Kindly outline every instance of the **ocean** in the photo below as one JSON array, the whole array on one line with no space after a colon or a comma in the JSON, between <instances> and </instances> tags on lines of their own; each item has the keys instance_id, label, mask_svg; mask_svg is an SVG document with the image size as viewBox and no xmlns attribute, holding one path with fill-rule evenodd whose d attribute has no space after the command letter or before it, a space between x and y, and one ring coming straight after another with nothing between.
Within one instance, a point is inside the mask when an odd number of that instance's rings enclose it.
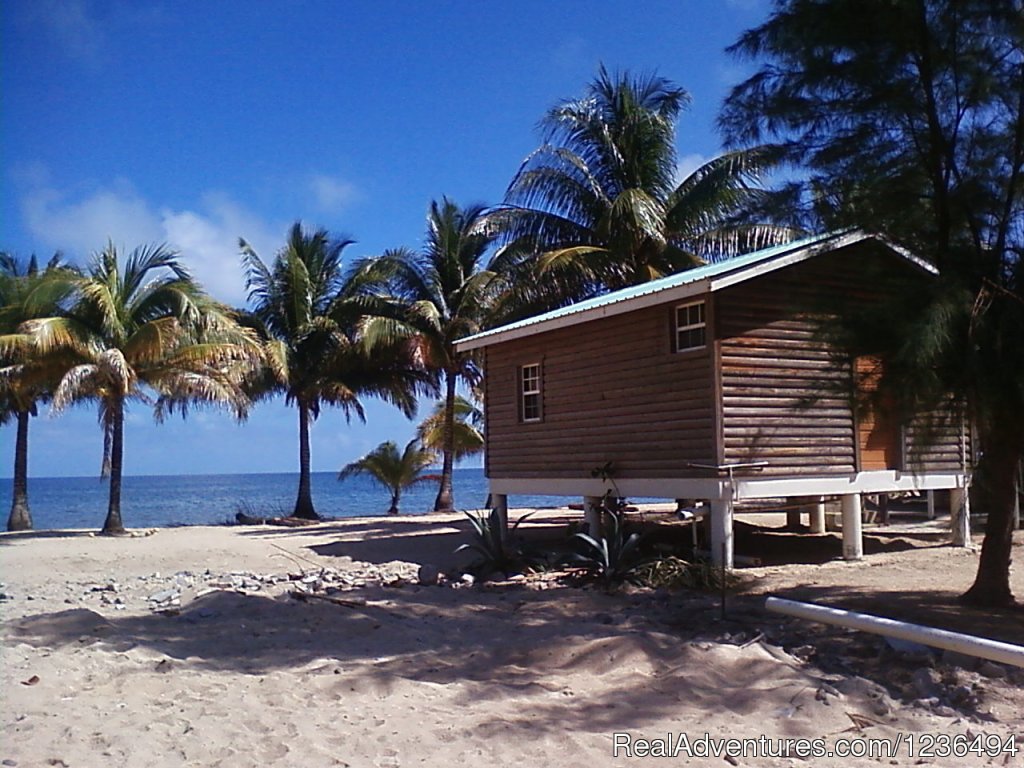
<instances>
[{"instance_id":1,"label":"ocean","mask_svg":"<svg viewBox=\"0 0 1024 768\"><path fill-rule=\"evenodd\" d=\"M126 528L138 528L233 523L237 510L251 515L269 517L289 514L294 505L298 481L297 473L196 475L182 476L127 476L122 479L122 516ZM29 477L29 503L35 529L100 528L105 518L108 494L107 482L94 477L45 478ZM318 513L325 518L338 518L385 515L389 505L389 492L366 477L358 476L339 482L334 472L315 472L312 476L313 501ZM460 509L482 509L487 499L487 483L481 468L456 468L453 479L456 506ZM400 505L402 514L426 513L432 509L437 490L437 482L426 482L412 487L403 494ZM517 507L559 506L580 499L545 496L517 496L509 501ZM12 491L11 478L0 479L0 510L5 524Z\"/></svg>"}]
</instances>

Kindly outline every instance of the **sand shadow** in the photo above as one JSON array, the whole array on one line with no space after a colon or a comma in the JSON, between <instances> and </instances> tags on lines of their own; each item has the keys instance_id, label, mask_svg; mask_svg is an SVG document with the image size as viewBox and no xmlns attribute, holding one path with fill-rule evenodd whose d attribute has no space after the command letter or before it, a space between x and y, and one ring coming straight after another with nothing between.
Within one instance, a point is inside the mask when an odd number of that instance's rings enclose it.
<instances>
[{"instance_id":1,"label":"sand shadow","mask_svg":"<svg viewBox=\"0 0 1024 768\"><path fill-rule=\"evenodd\" d=\"M960 592L955 590L927 591L902 591L895 585L889 589L865 589L846 585L824 586L803 585L778 591L776 596L835 607L967 634L1024 645L1024 606L1000 610L976 608L965 605L959 601Z\"/></svg>"},{"instance_id":2,"label":"sand shadow","mask_svg":"<svg viewBox=\"0 0 1024 768\"><path fill-rule=\"evenodd\" d=\"M434 565L443 571L464 568L475 556L465 553L456 555L455 550L461 545L472 541L469 519L397 520L382 518L335 525L328 523L306 528L283 528L264 526L248 528L242 532L244 536L283 540L313 536L332 539L328 542L305 545L306 549L320 556L336 558L350 558L355 561L379 564L400 561ZM567 515L525 521L516 531L516 539L537 546L544 544L556 545L568 537L573 516Z\"/></svg>"},{"instance_id":3,"label":"sand shadow","mask_svg":"<svg viewBox=\"0 0 1024 768\"><path fill-rule=\"evenodd\" d=\"M19 541L38 539L66 539L94 537L100 535L96 530L88 529L37 529L39 530L17 531L12 532L6 531L0 533L0 545L15 543Z\"/></svg>"},{"instance_id":4,"label":"sand shadow","mask_svg":"<svg viewBox=\"0 0 1024 768\"><path fill-rule=\"evenodd\" d=\"M174 616L155 614L105 617L86 609L43 614L12 622L5 632L16 641L39 648L92 646L91 652L122 654L140 673L206 669L258 676L285 669L295 672L303 685L320 675L332 676L340 684L386 691L400 680L439 685L459 684L459 705L476 706L511 695L524 698L513 727L531 731L601 725L634 726L668 713L678 699L652 696L639 681L684 664L683 639L651 623L648 605L590 590L462 589L408 588L369 588L345 594L369 603L355 608L323 602L217 592L195 599ZM566 675L576 668L615 678L609 692L587 698L587 706L579 710L564 689ZM539 723L534 719L552 705L562 713L556 722ZM720 700L736 694L708 686L700 695ZM726 671L739 681L742 668ZM552 676L564 681L554 686ZM650 671L638 676L640 667Z\"/></svg>"},{"instance_id":5,"label":"sand shadow","mask_svg":"<svg viewBox=\"0 0 1024 768\"><path fill-rule=\"evenodd\" d=\"M788 691L813 699L818 667L778 664L756 648L748 653L731 643L763 633L779 646L810 644L841 659L844 674L862 674L884 685L893 669L891 664L855 669L849 659L879 654L880 638L767 613L762 596L731 597L726 620L717 620L717 598L696 593L611 595L588 589L537 590L508 585L493 588L369 587L342 593L353 605L217 591L186 604L178 615L151 614L107 617L82 609L37 615L8 624L5 634L37 648L96 646L94 652L125 654L140 672L208 669L256 676L289 669L301 685L334 684L387 692L399 681L459 687L457 705L471 707L513 696L517 698L516 716L504 725L527 733L635 728L679 709L680 701L750 713L770 704L758 686L773 675L786 677L778 685L800 685ZM840 587L797 587L778 594L1016 642L1024 642L1020 614L970 611L957 604L953 593L857 590ZM603 678L601 694L567 690L574 669Z\"/></svg>"}]
</instances>

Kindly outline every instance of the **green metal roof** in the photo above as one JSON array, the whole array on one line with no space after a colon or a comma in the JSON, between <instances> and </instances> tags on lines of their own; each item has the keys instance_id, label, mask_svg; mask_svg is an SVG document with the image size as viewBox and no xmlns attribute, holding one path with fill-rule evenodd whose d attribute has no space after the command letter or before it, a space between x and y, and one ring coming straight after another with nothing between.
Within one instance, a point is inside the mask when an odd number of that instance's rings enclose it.
<instances>
[{"instance_id":1,"label":"green metal roof","mask_svg":"<svg viewBox=\"0 0 1024 768\"><path fill-rule=\"evenodd\" d=\"M520 337L529 333L525 330L537 326L557 326L568 323L572 319L582 323L589 315L604 316L613 308L629 312L630 306L642 298L707 281L712 291L714 282L730 276L738 278L729 283L742 281L746 272L750 278L762 271L758 268L773 262L787 261L786 257L796 257L801 260L821 252L832 250L864 240L879 240L924 270L935 273L934 267L910 253L877 236L867 234L859 230L841 230L798 240L688 270L582 301L513 323L476 334L459 341L458 345L470 349L494 343L510 335ZM534 331L539 332L547 328L537 327Z\"/></svg>"}]
</instances>

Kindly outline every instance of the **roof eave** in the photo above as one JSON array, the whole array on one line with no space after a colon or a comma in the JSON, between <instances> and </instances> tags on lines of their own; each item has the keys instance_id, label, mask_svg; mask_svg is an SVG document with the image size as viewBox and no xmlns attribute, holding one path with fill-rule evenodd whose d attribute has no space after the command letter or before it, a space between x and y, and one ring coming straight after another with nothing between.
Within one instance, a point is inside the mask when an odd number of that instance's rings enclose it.
<instances>
[{"instance_id":1,"label":"roof eave","mask_svg":"<svg viewBox=\"0 0 1024 768\"><path fill-rule=\"evenodd\" d=\"M762 262L661 290L552 318L510 327L506 331L499 327L456 342L456 347L461 353L492 345L621 314L714 292L745 281L809 259L823 252L834 251L867 240L877 240L921 270L933 275L939 274L935 266L885 237L858 229L854 229L824 238L817 242Z\"/></svg>"},{"instance_id":2,"label":"roof eave","mask_svg":"<svg viewBox=\"0 0 1024 768\"><path fill-rule=\"evenodd\" d=\"M491 345L541 333L618 315L673 301L683 300L706 293L710 290L711 280L706 278L694 282L591 309L505 330L497 329L456 342L457 351L468 351Z\"/></svg>"}]
</instances>

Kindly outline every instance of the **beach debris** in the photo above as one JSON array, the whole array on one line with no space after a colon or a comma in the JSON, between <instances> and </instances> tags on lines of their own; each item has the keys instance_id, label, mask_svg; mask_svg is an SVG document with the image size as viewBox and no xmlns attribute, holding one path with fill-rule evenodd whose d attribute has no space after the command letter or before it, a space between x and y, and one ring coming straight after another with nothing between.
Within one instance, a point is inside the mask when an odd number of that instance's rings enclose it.
<instances>
[{"instance_id":1,"label":"beach debris","mask_svg":"<svg viewBox=\"0 0 1024 768\"><path fill-rule=\"evenodd\" d=\"M258 516L252 516L240 511L235 514L236 523L240 525L262 525L267 522L266 518Z\"/></svg>"},{"instance_id":2,"label":"beach debris","mask_svg":"<svg viewBox=\"0 0 1024 768\"><path fill-rule=\"evenodd\" d=\"M22 681L21 684L27 686L34 686L40 682L40 677L37 675L33 675L26 680Z\"/></svg>"},{"instance_id":3,"label":"beach debris","mask_svg":"<svg viewBox=\"0 0 1024 768\"><path fill-rule=\"evenodd\" d=\"M159 604L168 603L180 598L181 592L174 588L170 588L161 591L150 596L148 601Z\"/></svg>"},{"instance_id":4,"label":"beach debris","mask_svg":"<svg viewBox=\"0 0 1024 768\"><path fill-rule=\"evenodd\" d=\"M893 708L893 703L889 696L887 691L882 685L861 676L854 676L838 682L835 687L838 691L847 696L865 699L873 714L877 716L884 716L890 714Z\"/></svg>"},{"instance_id":5,"label":"beach debris","mask_svg":"<svg viewBox=\"0 0 1024 768\"><path fill-rule=\"evenodd\" d=\"M842 699L843 695L840 691L830 684L824 681L821 681L815 695L815 699L827 705L831 704L830 698Z\"/></svg>"},{"instance_id":6,"label":"beach debris","mask_svg":"<svg viewBox=\"0 0 1024 768\"><path fill-rule=\"evenodd\" d=\"M854 712L847 712L845 713L854 725L849 728L842 732L859 732L867 728L884 725L882 722Z\"/></svg>"},{"instance_id":7,"label":"beach debris","mask_svg":"<svg viewBox=\"0 0 1024 768\"><path fill-rule=\"evenodd\" d=\"M288 516L290 517L286 517L268 518L264 520L265 524L286 527L304 527L318 524L322 521L316 520L310 520Z\"/></svg>"},{"instance_id":8,"label":"beach debris","mask_svg":"<svg viewBox=\"0 0 1024 768\"><path fill-rule=\"evenodd\" d=\"M307 601L311 599L315 599L350 608L363 608L367 606L367 601L363 598L346 599L325 595L301 591L292 591L288 594L293 598L302 601Z\"/></svg>"},{"instance_id":9,"label":"beach debris","mask_svg":"<svg viewBox=\"0 0 1024 768\"><path fill-rule=\"evenodd\" d=\"M921 698L928 699L934 697L938 697L942 692L941 679L935 671L930 668L924 667L915 671L911 678L911 685L912 691L918 695L913 698Z\"/></svg>"}]
</instances>

